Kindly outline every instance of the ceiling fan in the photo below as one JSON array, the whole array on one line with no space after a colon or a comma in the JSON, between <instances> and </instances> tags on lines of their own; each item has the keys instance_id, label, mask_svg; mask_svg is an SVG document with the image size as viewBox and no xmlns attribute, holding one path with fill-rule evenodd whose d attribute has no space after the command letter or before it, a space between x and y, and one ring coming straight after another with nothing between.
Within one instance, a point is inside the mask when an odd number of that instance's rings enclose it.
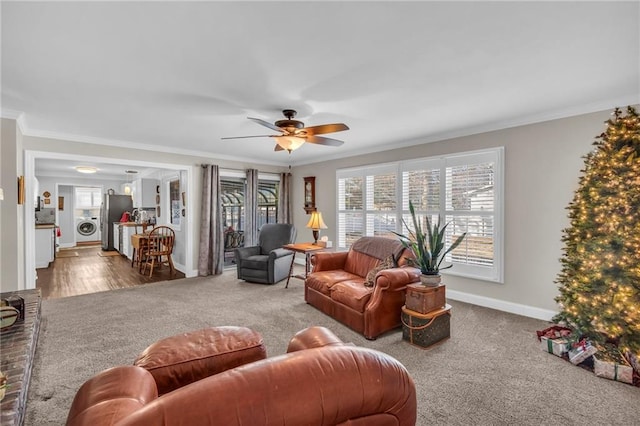
<instances>
[{"instance_id":1,"label":"ceiling fan","mask_svg":"<svg viewBox=\"0 0 640 426\"><path fill-rule=\"evenodd\" d=\"M268 128L282 133L278 135L264 135L229 137L224 137L220 139L232 139L262 137L272 137L276 139L275 151L281 151L285 150L290 153L301 146L306 142L320 145L335 146L341 146L344 142L339 140L316 135L349 130L348 126L342 123L337 123L305 127L303 122L294 119L297 113L294 109L286 109L282 111L286 119L277 121L273 124L258 118L247 117L251 120Z\"/></svg>"}]
</instances>

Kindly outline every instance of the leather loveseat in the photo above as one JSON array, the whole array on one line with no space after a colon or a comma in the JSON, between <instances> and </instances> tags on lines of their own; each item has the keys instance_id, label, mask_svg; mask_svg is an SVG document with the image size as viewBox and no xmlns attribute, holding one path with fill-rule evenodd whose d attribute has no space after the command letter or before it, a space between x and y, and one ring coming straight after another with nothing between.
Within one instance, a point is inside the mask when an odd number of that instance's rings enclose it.
<instances>
[{"instance_id":1,"label":"leather loveseat","mask_svg":"<svg viewBox=\"0 0 640 426\"><path fill-rule=\"evenodd\" d=\"M67 419L67 426L141 425L190 425L253 425L415 425L417 409L415 385L405 368L393 358L381 352L345 344L325 327L311 327L297 333L290 342L286 354L256 361L249 359L266 355L260 335L244 327L215 327L180 336L164 339L146 349L136 361L137 365L116 367L103 372L84 383L76 394ZM211 361L200 357L206 352L220 351L221 358ZM200 379L205 369L214 374ZM185 363L185 355L193 359ZM232 367L240 362L247 364Z\"/></svg>"},{"instance_id":2,"label":"leather loveseat","mask_svg":"<svg viewBox=\"0 0 640 426\"><path fill-rule=\"evenodd\" d=\"M312 258L313 272L305 279L305 301L323 312L362 334L368 339L374 339L382 333L401 326L401 310L405 302L406 285L419 281L419 269L407 266L406 257L412 256L411 251L405 250L399 240L381 237L363 237L354 243L348 252L318 252ZM391 256L396 267L381 270L372 277L373 286L366 286L367 274Z\"/></svg>"}]
</instances>

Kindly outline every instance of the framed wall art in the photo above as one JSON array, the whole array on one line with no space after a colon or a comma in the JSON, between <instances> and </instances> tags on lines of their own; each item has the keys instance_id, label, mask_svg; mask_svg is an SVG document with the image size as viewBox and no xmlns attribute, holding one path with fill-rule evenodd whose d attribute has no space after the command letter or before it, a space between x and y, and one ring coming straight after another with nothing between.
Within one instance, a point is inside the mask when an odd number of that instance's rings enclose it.
<instances>
[{"instance_id":1,"label":"framed wall art","mask_svg":"<svg viewBox=\"0 0 640 426\"><path fill-rule=\"evenodd\" d=\"M314 211L316 211L315 194L315 177L304 177L304 208L307 214L309 214Z\"/></svg>"},{"instance_id":2,"label":"framed wall art","mask_svg":"<svg viewBox=\"0 0 640 426\"><path fill-rule=\"evenodd\" d=\"M17 203L20 205L24 204L25 200L25 185L24 176L19 176L17 179Z\"/></svg>"}]
</instances>

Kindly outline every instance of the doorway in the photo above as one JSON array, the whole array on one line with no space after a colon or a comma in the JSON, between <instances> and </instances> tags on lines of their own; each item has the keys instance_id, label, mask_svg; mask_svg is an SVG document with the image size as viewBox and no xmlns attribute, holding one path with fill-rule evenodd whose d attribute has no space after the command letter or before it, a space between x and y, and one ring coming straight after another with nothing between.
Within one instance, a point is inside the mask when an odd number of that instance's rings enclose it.
<instances>
[{"instance_id":1,"label":"doorway","mask_svg":"<svg viewBox=\"0 0 640 426\"><path fill-rule=\"evenodd\" d=\"M74 186L102 187L102 191L112 188L118 189L121 182L126 181L124 171L133 167L142 170L151 169L160 170L179 178L186 203L182 220L178 252L174 259L178 270L188 277L197 276L197 271L193 266L194 262L193 243L196 239L193 223L195 201L195 196L187 196L194 185L195 166L191 166L135 160L118 159L26 150L24 158L25 162L25 189L27 194L37 194L39 184L36 178L36 160L47 160L63 169L69 169L68 174L49 171L43 181L53 189L45 189L52 194L52 199L56 201L62 196L61 209L56 209L56 221L66 221L66 227L69 231L62 234L59 243L64 242L60 249L76 246L77 241L71 239L77 228L74 205L70 200L75 196L70 192ZM41 270L35 268L35 196L26 196L25 200L24 229L24 241L25 265L24 275L25 289L34 289ZM100 173L78 177L70 163L96 164L100 168L121 170L123 175L121 179L112 176L101 182L99 178Z\"/></svg>"},{"instance_id":2,"label":"doorway","mask_svg":"<svg viewBox=\"0 0 640 426\"><path fill-rule=\"evenodd\" d=\"M245 218L245 202L246 180L244 176L235 176L222 172L220 181L222 210L224 233L224 268L235 268L234 249L244 246ZM258 185L257 228L267 223L277 223L279 176L266 174L259 177Z\"/></svg>"}]
</instances>

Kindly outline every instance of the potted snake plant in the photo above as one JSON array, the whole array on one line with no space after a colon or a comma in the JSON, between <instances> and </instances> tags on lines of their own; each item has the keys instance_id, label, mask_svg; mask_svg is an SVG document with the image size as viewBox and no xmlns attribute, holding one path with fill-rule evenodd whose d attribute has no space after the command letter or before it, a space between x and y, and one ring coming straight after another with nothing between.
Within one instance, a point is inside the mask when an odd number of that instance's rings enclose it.
<instances>
[{"instance_id":1,"label":"potted snake plant","mask_svg":"<svg viewBox=\"0 0 640 426\"><path fill-rule=\"evenodd\" d=\"M445 232L449 223L442 225L439 216L436 223L432 223L428 216L425 216L426 226L426 233L423 229L421 221L416 217L414 205L409 201L409 209L413 224L413 231L403 219L402 221L409 234L405 235L394 232L400 239L402 245L413 253L414 258L406 258L409 264L420 269L421 273L421 281L423 285L430 286L438 286L441 281L440 269L452 268L452 264L444 267L440 267L446 255L460 245L466 235L466 232L461 235L447 248L445 248Z\"/></svg>"}]
</instances>

